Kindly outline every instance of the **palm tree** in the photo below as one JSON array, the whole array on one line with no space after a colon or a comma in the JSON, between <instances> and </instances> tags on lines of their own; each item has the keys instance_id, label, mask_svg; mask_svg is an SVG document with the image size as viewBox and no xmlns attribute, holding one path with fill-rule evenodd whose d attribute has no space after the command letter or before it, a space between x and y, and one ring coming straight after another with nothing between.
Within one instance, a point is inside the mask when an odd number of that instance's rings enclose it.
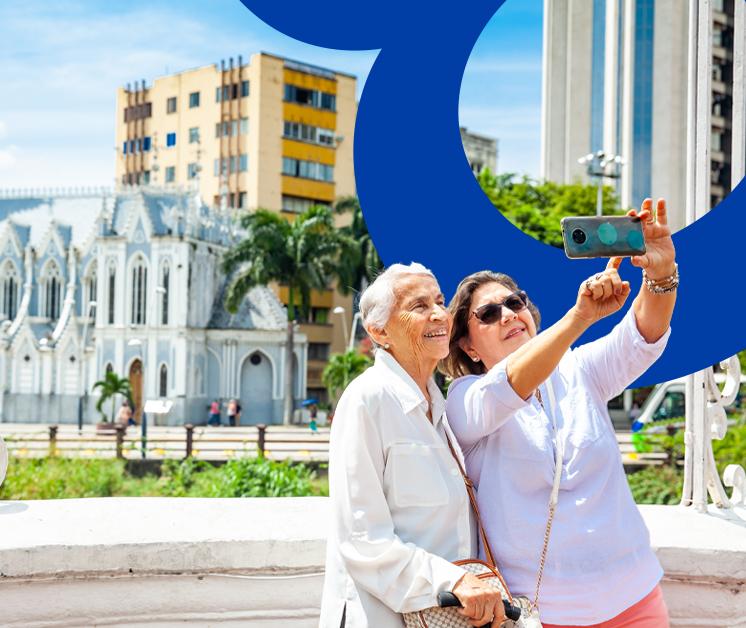
<instances>
[{"instance_id":1,"label":"palm tree","mask_svg":"<svg viewBox=\"0 0 746 628\"><path fill-rule=\"evenodd\" d=\"M350 382L372 365L372 359L367 356L352 350L342 354L336 354L332 355L324 369L322 375L322 381L327 388L330 397L336 401L341 393L347 386Z\"/></svg>"},{"instance_id":2,"label":"palm tree","mask_svg":"<svg viewBox=\"0 0 746 628\"><path fill-rule=\"evenodd\" d=\"M240 223L245 232L243 239L224 254L223 271L232 277L226 291L225 306L229 312L235 313L244 297L252 288L274 282L287 286L288 294L285 375L285 394L283 423L290 424L293 408L293 371L292 367L294 322L306 318L310 310L311 290L327 288L337 269L340 250L349 246L345 237L335 229L331 209L315 205L299 215L291 222L275 212L259 209L242 217Z\"/></svg>"},{"instance_id":3,"label":"palm tree","mask_svg":"<svg viewBox=\"0 0 746 628\"><path fill-rule=\"evenodd\" d=\"M100 388L100 397L96 405L96 409L101 415L103 423L107 423L108 419L103 411L103 404L110 398L112 402L112 407L111 422L113 423L115 419L115 401L116 395L120 395L125 396L128 400L131 399L132 393L130 383L128 378L120 378L115 372L111 371L106 373L104 379L94 383L93 390Z\"/></svg>"},{"instance_id":4,"label":"palm tree","mask_svg":"<svg viewBox=\"0 0 746 628\"><path fill-rule=\"evenodd\" d=\"M356 196L341 197L335 204L334 209L335 214L352 214L351 223L339 230L347 237L351 247L344 250L343 255L346 264L337 270L338 281L338 289L342 294L346 295L353 291L362 292L383 268L382 262L372 241L365 222L359 200Z\"/></svg>"}]
</instances>

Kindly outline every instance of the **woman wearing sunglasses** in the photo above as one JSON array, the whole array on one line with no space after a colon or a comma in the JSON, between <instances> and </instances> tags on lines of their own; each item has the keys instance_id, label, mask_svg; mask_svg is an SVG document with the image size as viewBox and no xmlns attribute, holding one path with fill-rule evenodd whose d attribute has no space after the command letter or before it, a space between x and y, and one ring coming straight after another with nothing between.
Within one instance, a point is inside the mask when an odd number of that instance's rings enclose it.
<instances>
[{"instance_id":1,"label":"woman wearing sunglasses","mask_svg":"<svg viewBox=\"0 0 746 628\"><path fill-rule=\"evenodd\" d=\"M643 223L647 253L630 261L644 270L644 284L625 317L607 336L570 351L571 345L595 322L623 308L631 287L616 272L621 259L612 259L605 270L581 284L575 305L555 324L537 336L540 315L528 296L506 275L484 271L463 279L449 307L454 319L449 356L440 365L454 379L447 398L447 416L465 454L467 472L478 488L479 508L496 557L512 593L536 599L544 627L581 626L664 628L668 625L667 610L658 584L663 572L650 546L648 532L629 491L606 403L644 373L665 349L679 278L664 200L657 203L657 219L653 216L651 199L645 201L639 216ZM550 524L549 495L558 495ZM558 491L554 490L556 469L560 467Z\"/></svg>"}]
</instances>

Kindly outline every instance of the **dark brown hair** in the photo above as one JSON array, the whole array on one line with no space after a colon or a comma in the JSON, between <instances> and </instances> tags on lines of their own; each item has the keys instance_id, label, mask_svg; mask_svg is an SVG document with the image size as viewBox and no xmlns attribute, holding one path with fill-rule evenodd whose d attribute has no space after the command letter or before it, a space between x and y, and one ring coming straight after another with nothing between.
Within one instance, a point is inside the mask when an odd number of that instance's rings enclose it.
<instances>
[{"instance_id":1,"label":"dark brown hair","mask_svg":"<svg viewBox=\"0 0 746 628\"><path fill-rule=\"evenodd\" d=\"M473 294L480 286L490 283L497 283L514 292L520 289L515 281L507 275L486 270L471 274L461 281L448 308L453 316L453 325L449 345L449 355L439 362L439 370L454 379L469 374L481 375L487 371L483 361L475 362L459 345L459 341L469 335L468 323L472 307ZM540 313L534 304L529 300L527 307L533 318L538 331L540 324Z\"/></svg>"}]
</instances>

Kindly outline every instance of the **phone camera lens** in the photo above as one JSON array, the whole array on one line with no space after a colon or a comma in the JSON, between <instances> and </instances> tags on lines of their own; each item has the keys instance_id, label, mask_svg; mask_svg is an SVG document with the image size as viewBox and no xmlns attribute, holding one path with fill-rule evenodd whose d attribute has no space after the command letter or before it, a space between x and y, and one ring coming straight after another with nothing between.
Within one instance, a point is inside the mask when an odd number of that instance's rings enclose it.
<instances>
[{"instance_id":1,"label":"phone camera lens","mask_svg":"<svg viewBox=\"0 0 746 628\"><path fill-rule=\"evenodd\" d=\"M572 231L572 240L577 244L581 245L585 243L587 239L586 233L582 229L578 228Z\"/></svg>"}]
</instances>

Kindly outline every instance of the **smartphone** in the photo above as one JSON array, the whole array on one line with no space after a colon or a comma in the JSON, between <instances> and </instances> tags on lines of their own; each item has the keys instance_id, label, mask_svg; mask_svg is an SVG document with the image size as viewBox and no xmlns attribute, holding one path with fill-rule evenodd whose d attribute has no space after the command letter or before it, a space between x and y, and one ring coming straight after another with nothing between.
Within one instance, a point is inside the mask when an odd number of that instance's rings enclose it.
<instances>
[{"instance_id":1,"label":"smartphone","mask_svg":"<svg viewBox=\"0 0 746 628\"><path fill-rule=\"evenodd\" d=\"M599 217L566 217L561 220L562 233L565 253L570 258L625 257L645 254L646 250L641 220L637 217L621 216L603 216Z\"/></svg>"}]
</instances>

